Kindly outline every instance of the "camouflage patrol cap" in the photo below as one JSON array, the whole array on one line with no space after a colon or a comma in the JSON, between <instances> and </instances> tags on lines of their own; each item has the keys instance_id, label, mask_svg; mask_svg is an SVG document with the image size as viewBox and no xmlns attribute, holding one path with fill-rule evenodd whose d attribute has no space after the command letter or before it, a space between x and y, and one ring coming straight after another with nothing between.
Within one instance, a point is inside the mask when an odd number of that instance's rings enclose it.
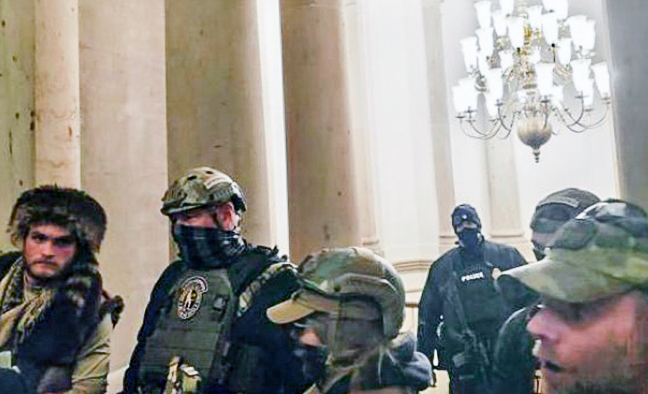
<instances>
[{"instance_id":1,"label":"camouflage patrol cap","mask_svg":"<svg viewBox=\"0 0 648 394\"><path fill-rule=\"evenodd\" d=\"M177 180L171 184L162 198L163 204L161 211L163 214L168 216L198 208L214 205L224 204L230 201L234 204L234 208L238 211L246 211L246 206L245 197L239 185L235 182L227 175L214 169L207 167L199 167L189 171L187 175Z\"/></svg>"},{"instance_id":2,"label":"camouflage patrol cap","mask_svg":"<svg viewBox=\"0 0 648 394\"><path fill-rule=\"evenodd\" d=\"M351 247L348 248L324 249L308 256L300 264L298 270L303 284L302 288L293 294L290 299L268 309L267 314L271 321L280 324L290 323L316 312L322 312L335 315L339 313L346 298L357 296L369 298L380 307L380 316L376 317L382 320L383 331L386 337L391 338L397 335L404 321L405 293L403 284L395 269L390 262L366 248ZM366 319L371 317L371 308L355 311L351 308L346 310L353 314L352 318Z\"/></svg>"},{"instance_id":3,"label":"camouflage patrol cap","mask_svg":"<svg viewBox=\"0 0 648 394\"><path fill-rule=\"evenodd\" d=\"M589 302L636 288L648 288L648 220L644 211L636 205L619 200L609 200L593 205L565 224L558 232L554 241L550 244L547 257L538 263L531 264L505 271L502 275L515 278L527 286L543 295L571 303Z\"/></svg>"}]
</instances>

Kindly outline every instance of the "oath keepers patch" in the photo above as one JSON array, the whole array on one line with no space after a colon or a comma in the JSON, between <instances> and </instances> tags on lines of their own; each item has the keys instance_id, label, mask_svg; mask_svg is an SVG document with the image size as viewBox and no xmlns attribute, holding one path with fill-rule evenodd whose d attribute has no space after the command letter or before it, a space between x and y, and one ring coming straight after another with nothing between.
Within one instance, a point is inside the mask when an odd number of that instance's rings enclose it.
<instances>
[{"instance_id":1,"label":"oath keepers patch","mask_svg":"<svg viewBox=\"0 0 648 394\"><path fill-rule=\"evenodd\" d=\"M189 319L195 315L200 308L203 296L203 294L207 292L208 288L207 282L204 277L194 276L186 279L181 285L178 292L178 296L176 304L176 313L179 318L183 320Z\"/></svg>"}]
</instances>

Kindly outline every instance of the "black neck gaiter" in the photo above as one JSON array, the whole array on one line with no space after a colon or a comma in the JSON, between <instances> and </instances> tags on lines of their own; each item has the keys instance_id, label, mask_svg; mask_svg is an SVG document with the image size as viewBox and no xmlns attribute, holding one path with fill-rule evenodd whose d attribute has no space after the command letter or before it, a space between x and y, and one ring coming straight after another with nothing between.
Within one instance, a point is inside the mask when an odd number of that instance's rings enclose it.
<instances>
[{"instance_id":1,"label":"black neck gaiter","mask_svg":"<svg viewBox=\"0 0 648 394\"><path fill-rule=\"evenodd\" d=\"M190 267L197 268L217 268L226 267L232 264L235 258L242 254L246 248L246 244L241 235L235 231L227 231L216 228L195 227L178 225L173 225L173 237L180 250L180 254Z\"/></svg>"}]
</instances>

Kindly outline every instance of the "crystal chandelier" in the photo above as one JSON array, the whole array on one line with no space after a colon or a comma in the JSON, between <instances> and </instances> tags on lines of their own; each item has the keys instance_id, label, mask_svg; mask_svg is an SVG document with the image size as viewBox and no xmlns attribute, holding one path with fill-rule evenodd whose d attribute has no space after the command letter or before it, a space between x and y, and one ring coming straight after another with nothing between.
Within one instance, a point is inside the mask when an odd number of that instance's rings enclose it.
<instances>
[{"instance_id":1,"label":"crystal chandelier","mask_svg":"<svg viewBox=\"0 0 648 394\"><path fill-rule=\"evenodd\" d=\"M507 138L515 126L522 142L532 148L535 161L539 161L540 147L547 142L554 133L552 123L559 123L571 131L579 133L601 124L607 116L610 104L610 79L606 62L592 65L595 43L595 20L589 20L583 15L568 17L568 0L542 0L541 4L527 6L526 1L520 0L516 8L515 0L499 0L500 9L492 10L491 1L480 1L475 4L479 26L475 36L465 38L460 41L468 76L459 80L458 85L453 87L453 103L463 131L470 137L488 139L496 136ZM479 112L480 94L486 111ZM595 102L594 79L597 87L599 100ZM568 92L574 92L574 98L563 96Z\"/></svg>"}]
</instances>

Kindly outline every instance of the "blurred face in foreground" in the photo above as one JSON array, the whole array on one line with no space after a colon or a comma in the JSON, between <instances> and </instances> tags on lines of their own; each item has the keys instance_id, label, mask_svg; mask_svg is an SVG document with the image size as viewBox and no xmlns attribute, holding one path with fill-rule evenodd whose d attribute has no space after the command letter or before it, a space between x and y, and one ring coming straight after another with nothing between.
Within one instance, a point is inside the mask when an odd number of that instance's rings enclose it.
<instances>
[{"instance_id":1,"label":"blurred face in foreground","mask_svg":"<svg viewBox=\"0 0 648 394\"><path fill-rule=\"evenodd\" d=\"M549 298L542 299L544 307L529 321L527 328L536 339L534 354L539 359L543 376L547 384L549 393L572 394L585 394L644 393L648 392L648 301L647 295L635 290L630 292L587 303L573 304Z\"/></svg>"}]
</instances>

